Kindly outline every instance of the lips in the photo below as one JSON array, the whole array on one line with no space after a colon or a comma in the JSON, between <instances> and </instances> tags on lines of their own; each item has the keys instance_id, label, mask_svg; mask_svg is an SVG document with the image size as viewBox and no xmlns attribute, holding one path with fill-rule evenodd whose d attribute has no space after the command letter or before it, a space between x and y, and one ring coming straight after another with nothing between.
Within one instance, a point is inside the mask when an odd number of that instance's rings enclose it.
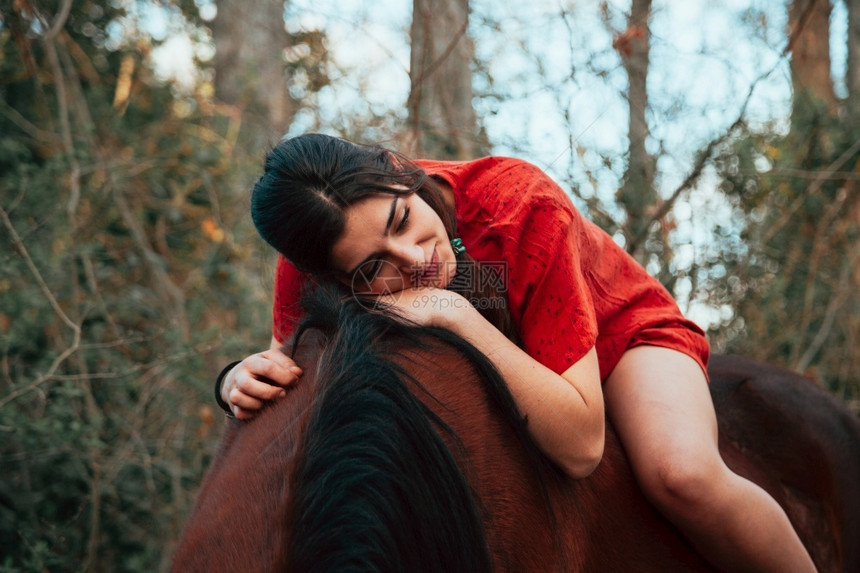
<instances>
[{"instance_id":1,"label":"lips","mask_svg":"<svg viewBox=\"0 0 860 573\"><path fill-rule=\"evenodd\" d=\"M435 277L438 275L439 268L438 253L436 248L434 247L430 262L426 265L418 281L420 285Z\"/></svg>"}]
</instances>

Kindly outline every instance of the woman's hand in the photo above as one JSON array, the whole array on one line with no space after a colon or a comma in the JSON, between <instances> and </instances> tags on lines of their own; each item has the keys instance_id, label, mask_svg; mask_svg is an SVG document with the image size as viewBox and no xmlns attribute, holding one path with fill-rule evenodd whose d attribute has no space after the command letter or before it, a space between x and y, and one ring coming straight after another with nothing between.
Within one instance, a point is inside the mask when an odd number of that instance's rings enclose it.
<instances>
[{"instance_id":1,"label":"woman's hand","mask_svg":"<svg viewBox=\"0 0 860 573\"><path fill-rule=\"evenodd\" d=\"M404 317L422 326L434 326L445 327L457 322L457 317L470 312L476 312L468 300L460 294L445 289L429 287L419 287L406 289L382 296L382 300L392 305Z\"/></svg>"},{"instance_id":2,"label":"woman's hand","mask_svg":"<svg viewBox=\"0 0 860 573\"><path fill-rule=\"evenodd\" d=\"M233 368L225 377L221 389L221 397L231 408L238 419L249 420L255 417L266 402L285 396L287 387L298 379L302 371L291 358L284 354L273 340L273 348L247 357Z\"/></svg>"}]
</instances>

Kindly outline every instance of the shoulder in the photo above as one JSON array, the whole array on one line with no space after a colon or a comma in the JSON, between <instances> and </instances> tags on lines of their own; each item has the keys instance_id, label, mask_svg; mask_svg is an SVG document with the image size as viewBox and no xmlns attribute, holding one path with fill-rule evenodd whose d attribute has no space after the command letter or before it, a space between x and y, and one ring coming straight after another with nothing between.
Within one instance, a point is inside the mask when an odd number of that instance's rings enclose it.
<instances>
[{"instance_id":1,"label":"shoulder","mask_svg":"<svg viewBox=\"0 0 860 573\"><path fill-rule=\"evenodd\" d=\"M542 174L541 170L536 166L526 161L514 158L502 156L490 156L470 161L452 161L418 160L414 163L423 169L429 176L442 178L454 187L472 185L492 182L495 178L520 173L535 176Z\"/></svg>"},{"instance_id":2,"label":"shoulder","mask_svg":"<svg viewBox=\"0 0 860 573\"><path fill-rule=\"evenodd\" d=\"M494 213L516 211L522 215L534 209L549 209L570 212L573 206L568 196L551 177L539 167L525 160L503 156L491 156L471 161L441 161L423 160L415 162L430 176L442 179L452 188L457 198L478 206L486 212Z\"/></svg>"}]
</instances>

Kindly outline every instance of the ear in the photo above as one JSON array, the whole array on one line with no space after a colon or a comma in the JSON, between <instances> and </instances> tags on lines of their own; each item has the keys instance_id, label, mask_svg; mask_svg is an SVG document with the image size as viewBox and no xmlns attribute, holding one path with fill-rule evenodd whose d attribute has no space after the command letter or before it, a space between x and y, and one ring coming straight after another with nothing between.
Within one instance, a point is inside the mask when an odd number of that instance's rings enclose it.
<instances>
[{"instance_id":1,"label":"ear","mask_svg":"<svg viewBox=\"0 0 860 573\"><path fill-rule=\"evenodd\" d=\"M399 155L392 151L388 150L384 153L391 164L398 169L402 168L403 164L401 159Z\"/></svg>"}]
</instances>

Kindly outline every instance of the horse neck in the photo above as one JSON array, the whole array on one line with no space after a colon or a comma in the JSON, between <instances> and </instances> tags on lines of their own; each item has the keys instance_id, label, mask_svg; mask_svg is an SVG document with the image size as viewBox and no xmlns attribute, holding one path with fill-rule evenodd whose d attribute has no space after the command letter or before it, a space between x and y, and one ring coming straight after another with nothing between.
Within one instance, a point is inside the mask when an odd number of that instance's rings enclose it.
<instances>
[{"instance_id":1,"label":"horse neck","mask_svg":"<svg viewBox=\"0 0 860 573\"><path fill-rule=\"evenodd\" d=\"M216 455L198 494L194 510L188 521L173 561L173 571L257 571L278 570L277 563L283 562L284 532L287 526L286 515L291 483L286 477L299 449L316 388L315 370L307 369L301 380L289 388L287 398L275 402L264 410L252 421L229 420ZM300 362L315 350L313 337L308 337L303 347L302 355L296 357Z\"/></svg>"},{"instance_id":2,"label":"horse neck","mask_svg":"<svg viewBox=\"0 0 860 573\"><path fill-rule=\"evenodd\" d=\"M318 392L290 478L291 494L287 515L286 570L340 571L345 569L429 571L450 570L483 571L491 568L480 518L469 487L453 456L427 417L429 412L402 381L412 372L399 372L396 364L383 355L384 350L373 345L367 332L338 333L323 352L326 362L319 373Z\"/></svg>"},{"instance_id":3,"label":"horse neck","mask_svg":"<svg viewBox=\"0 0 860 573\"><path fill-rule=\"evenodd\" d=\"M571 544L562 549L556 528L556 517L549 502L549 491L564 486L559 473L523 436L524 425L505 413L499 402L508 389L494 386L488 378L476 372L475 365L451 347L438 345L428 350L405 352L397 361L412 374L407 383L412 391L451 431L441 435L463 469L481 509L488 543L497 570L571 570Z\"/></svg>"}]
</instances>

